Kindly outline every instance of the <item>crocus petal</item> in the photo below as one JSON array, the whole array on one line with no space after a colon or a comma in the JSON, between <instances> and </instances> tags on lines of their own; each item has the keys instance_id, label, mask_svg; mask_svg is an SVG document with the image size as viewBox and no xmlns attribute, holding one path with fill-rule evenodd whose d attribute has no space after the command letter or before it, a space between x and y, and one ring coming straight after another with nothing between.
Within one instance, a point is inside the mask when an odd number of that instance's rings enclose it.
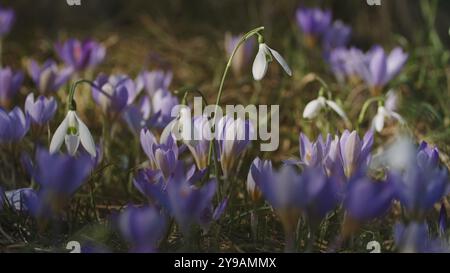
<instances>
[{"instance_id":1,"label":"crocus petal","mask_svg":"<svg viewBox=\"0 0 450 273\"><path fill-rule=\"evenodd\" d=\"M67 134L68 126L68 116L69 118L68 114L63 121L56 130L51 141L49 151L50 153L54 153L59 150L61 146L65 140L65 135Z\"/></svg>"},{"instance_id":2,"label":"crocus petal","mask_svg":"<svg viewBox=\"0 0 450 273\"><path fill-rule=\"evenodd\" d=\"M78 123L79 129L78 127L81 143L86 150L92 157L96 157L96 149L94 141L92 136L88 128L80 118L76 115L76 116Z\"/></svg>"},{"instance_id":3,"label":"crocus petal","mask_svg":"<svg viewBox=\"0 0 450 273\"><path fill-rule=\"evenodd\" d=\"M254 79L258 81L262 79L265 75L267 71L268 67L268 66L266 58L266 48L265 50L266 45L264 44L260 44L259 46L259 50L256 56L253 64L252 71Z\"/></svg>"},{"instance_id":4,"label":"crocus petal","mask_svg":"<svg viewBox=\"0 0 450 273\"><path fill-rule=\"evenodd\" d=\"M286 73L290 76L292 76L292 72L290 68L283 57L276 51L269 47L268 47L271 53L277 61L282 67Z\"/></svg>"},{"instance_id":5,"label":"crocus petal","mask_svg":"<svg viewBox=\"0 0 450 273\"><path fill-rule=\"evenodd\" d=\"M406 62L408 58L408 54L404 53L402 49L398 47L393 50L392 50L387 59L387 74L389 78L390 79L391 79L397 75L400 71Z\"/></svg>"},{"instance_id":6,"label":"crocus petal","mask_svg":"<svg viewBox=\"0 0 450 273\"><path fill-rule=\"evenodd\" d=\"M347 120L348 119L345 113L341 107L336 103L333 101L327 100L326 103L332 110L336 112L339 116L345 120Z\"/></svg>"},{"instance_id":7,"label":"crocus petal","mask_svg":"<svg viewBox=\"0 0 450 273\"><path fill-rule=\"evenodd\" d=\"M373 86L381 86L386 81L387 75L387 59L384 51L382 47L377 47L372 50L372 57L370 61L371 80L370 84Z\"/></svg>"}]
</instances>

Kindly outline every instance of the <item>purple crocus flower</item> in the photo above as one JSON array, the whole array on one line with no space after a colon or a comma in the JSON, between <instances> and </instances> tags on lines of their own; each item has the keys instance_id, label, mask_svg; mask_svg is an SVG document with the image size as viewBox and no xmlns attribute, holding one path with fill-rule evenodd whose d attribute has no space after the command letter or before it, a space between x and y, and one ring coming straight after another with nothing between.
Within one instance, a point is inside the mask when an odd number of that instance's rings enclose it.
<instances>
[{"instance_id":1,"label":"purple crocus flower","mask_svg":"<svg viewBox=\"0 0 450 273\"><path fill-rule=\"evenodd\" d=\"M207 116L205 115L193 117L192 126L192 134L186 138L184 136L183 140L186 145L190 151L194 158L198 168L202 170L206 169L208 164L208 155L210 143L211 139L212 139L211 124Z\"/></svg>"},{"instance_id":2,"label":"purple crocus flower","mask_svg":"<svg viewBox=\"0 0 450 273\"><path fill-rule=\"evenodd\" d=\"M365 176L360 176L351 180L348 185L345 193L344 202L344 206L350 219L359 223L365 222L381 216L385 214L391 206L395 193L395 188L392 181L392 178L389 178L385 181L375 181Z\"/></svg>"},{"instance_id":3,"label":"purple crocus flower","mask_svg":"<svg viewBox=\"0 0 450 273\"><path fill-rule=\"evenodd\" d=\"M332 49L328 55L327 59L331 67L331 69L338 81L343 82L346 80L356 81L357 79L361 78L361 71L365 69L365 54L359 49L353 47L349 49L345 48L340 48Z\"/></svg>"},{"instance_id":4,"label":"purple crocus flower","mask_svg":"<svg viewBox=\"0 0 450 273\"><path fill-rule=\"evenodd\" d=\"M439 151L437 147L433 147L426 142L422 141L419 146L417 153L416 159L419 166L421 166L425 169L430 169L437 168L439 164Z\"/></svg>"},{"instance_id":5,"label":"purple crocus flower","mask_svg":"<svg viewBox=\"0 0 450 273\"><path fill-rule=\"evenodd\" d=\"M141 207L129 206L118 216L117 221L118 227L122 235L132 246L131 252L156 252L159 242L165 234L167 227L167 220L165 215L160 212L157 208L150 206Z\"/></svg>"},{"instance_id":6,"label":"purple crocus flower","mask_svg":"<svg viewBox=\"0 0 450 273\"><path fill-rule=\"evenodd\" d=\"M73 71L72 68L67 68L59 69L56 63L52 60L48 60L41 66L34 60L30 60L28 67L28 71L39 92L44 95L52 94L60 89L62 85L64 85L70 77Z\"/></svg>"},{"instance_id":7,"label":"purple crocus flower","mask_svg":"<svg viewBox=\"0 0 450 273\"><path fill-rule=\"evenodd\" d=\"M0 143L20 141L24 137L28 131L30 126L30 120L29 116L24 114L22 110L18 107L15 107L10 113L6 112L0 108Z\"/></svg>"},{"instance_id":8,"label":"purple crocus flower","mask_svg":"<svg viewBox=\"0 0 450 273\"><path fill-rule=\"evenodd\" d=\"M161 139L159 144L155 137L150 131L146 129L141 129L140 139L141 145L144 151L148 157L150 162L150 165L153 170L161 170L161 171L166 181L174 171L177 165L178 155L178 147L174 138L170 133L165 139Z\"/></svg>"},{"instance_id":9,"label":"purple crocus flower","mask_svg":"<svg viewBox=\"0 0 450 273\"><path fill-rule=\"evenodd\" d=\"M366 83L372 90L379 91L400 72L402 68L408 59L408 55L402 49L398 47L394 49L387 55L383 48L380 46L374 46L370 51L366 53L365 61L365 65L364 69L360 70L360 74Z\"/></svg>"},{"instance_id":10,"label":"purple crocus flower","mask_svg":"<svg viewBox=\"0 0 450 273\"><path fill-rule=\"evenodd\" d=\"M0 6L0 38L3 37L10 32L11 28L15 21L15 14L13 10L11 9L1 8Z\"/></svg>"},{"instance_id":11,"label":"purple crocus flower","mask_svg":"<svg viewBox=\"0 0 450 273\"><path fill-rule=\"evenodd\" d=\"M259 157L255 158L250 167L249 172L247 177L247 181L246 185L248 194L253 202L257 202L262 198L262 193L256 181L259 183L266 177L272 175L272 162L269 160L261 160Z\"/></svg>"},{"instance_id":12,"label":"purple crocus flower","mask_svg":"<svg viewBox=\"0 0 450 273\"><path fill-rule=\"evenodd\" d=\"M327 52L328 52L333 49L346 47L350 39L351 32L351 28L340 21L335 21L331 27L327 28L323 36L322 43L323 49Z\"/></svg>"},{"instance_id":13,"label":"purple crocus flower","mask_svg":"<svg viewBox=\"0 0 450 273\"><path fill-rule=\"evenodd\" d=\"M323 10L316 8L299 8L296 12L296 19L298 25L306 35L307 43L310 46L314 46L316 41L321 37L331 24L332 16L331 11L327 10L323 11Z\"/></svg>"},{"instance_id":14,"label":"purple crocus flower","mask_svg":"<svg viewBox=\"0 0 450 273\"><path fill-rule=\"evenodd\" d=\"M254 138L254 127L249 120L235 119L227 114L219 120L216 126L216 138L218 142L218 155L224 175L226 178L233 168L235 162L239 156L241 154Z\"/></svg>"},{"instance_id":15,"label":"purple crocus flower","mask_svg":"<svg viewBox=\"0 0 450 273\"><path fill-rule=\"evenodd\" d=\"M329 147L331 143L331 135L328 134L325 142L321 135L317 138L316 142L312 143L307 136L301 133L299 139L300 147L300 163L307 166L318 166L322 164L324 159L328 152Z\"/></svg>"},{"instance_id":16,"label":"purple crocus flower","mask_svg":"<svg viewBox=\"0 0 450 273\"><path fill-rule=\"evenodd\" d=\"M174 119L172 116L172 109L179 105L179 101L177 97L173 95L169 91L162 89L158 89L151 98L151 105L153 110L153 114L158 116L156 122L158 127L162 128L166 126Z\"/></svg>"},{"instance_id":17,"label":"purple crocus flower","mask_svg":"<svg viewBox=\"0 0 450 273\"><path fill-rule=\"evenodd\" d=\"M296 172L292 166L284 166L278 173L272 174L270 165L266 165L262 170L256 165L252 165L251 170L252 175L256 184L261 190L266 199L278 212L283 220L283 217L287 217L284 221L296 224L295 215L302 211L312 226L317 225L324 216L337 205L339 199L337 183L332 179L328 178L321 168L307 168L301 175Z\"/></svg>"},{"instance_id":18,"label":"purple crocus flower","mask_svg":"<svg viewBox=\"0 0 450 273\"><path fill-rule=\"evenodd\" d=\"M398 251L404 253L448 253L450 250L449 246L447 242L436 239L430 239L428 225L424 222L411 222L406 226L402 224L397 223L394 228L394 240Z\"/></svg>"},{"instance_id":19,"label":"purple crocus flower","mask_svg":"<svg viewBox=\"0 0 450 273\"><path fill-rule=\"evenodd\" d=\"M6 200L11 208L15 210L20 212L24 212L28 211L25 200L31 196L35 194L33 189L29 188L22 188L15 190L7 191L3 194L6 198ZM0 203L0 210L1 208L1 201ZM1 195L1 190L0 193Z\"/></svg>"},{"instance_id":20,"label":"purple crocus flower","mask_svg":"<svg viewBox=\"0 0 450 273\"><path fill-rule=\"evenodd\" d=\"M171 213L179 225L185 236L188 236L190 230L193 224L205 225L204 218L204 214L212 205L212 200L215 194L217 186L217 182L213 179L208 182L201 187L192 184L186 176L184 172L183 164L179 164L167 183L167 194L170 206Z\"/></svg>"},{"instance_id":21,"label":"purple crocus flower","mask_svg":"<svg viewBox=\"0 0 450 273\"><path fill-rule=\"evenodd\" d=\"M95 86L96 87L92 87L92 95L94 100L102 109L106 113L116 114L122 112L126 106L132 103L138 93L135 83L131 79L124 75L116 75L108 76L104 74L100 74L94 82Z\"/></svg>"},{"instance_id":22,"label":"purple crocus flower","mask_svg":"<svg viewBox=\"0 0 450 273\"><path fill-rule=\"evenodd\" d=\"M237 51L233 59L232 66L233 73L237 75L241 74L244 69L249 66L253 57L253 53L255 44L255 39L249 39L243 44L241 46ZM225 36L225 49L228 56L230 56L235 48L242 37L242 35L232 35L231 33L227 32Z\"/></svg>"},{"instance_id":23,"label":"purple crocus flower","mask_svg":"<svg viewBox=\"0 0 450 273\"><path fill-rule=\"evenodd\" d=\"M147 94L152 97L159 89L167 90L172 80L173 76L172 72L169 71L167 72L160 70L156 70L154 71L142 71L139 75L137 79L137 82L141 85L142 85Z\"/></svg>"},{"instance_id":24,"label":"purple crocus flower","mask_svg":"<svg viewBox=\"0 0 450 273\"><path fill-rule=\"evenodd\" d=\"M360 170L367 168L370 162L371 158L370 154L373 142L373 131L368 131L364 136L363 140L361 140L356 131L350 132L346 129L342 134L340 138L340 149L342 157L342 164L344 172L347 178L349 178Z\"/></svg>"},{"instance_id":25,"label":"purple crocus flower","mask_svg":"<svg viewBox=\"0 0 450 273\"><path fill-rule=\"evenodd\" d=\"M55 46L56 51L59 56L66 64L71 67L77 71L79 71L94 67L101 63L105 57L106 51L105 47L98 43L92 40L81 41L74 39L70 39L63 43L57 43Z\"/></svg>"},{"instance_id":26,"label":"purple crocus flower","mask_svg":"<svg viewBox=\"0 0 450 273\"><path fill-rule=\"evenodd\" d=\"M19 90L24 78L23 72L14 72L8 67L4 68L0 68L0 105L6 108L9 107L14 96Z\"/></svg>"},{"instance_id":27,"label":"purple crocus flower","mask_svg":"<svg viewBox=\"0 0 450 273\"><path fill-rule=\"evenodd\" d=\"M397 197L413 219L421 219L440 199L446 195L448 184L448 177L447 170L438 168L439 167L430 168L429 165L419 165L418 162L411 162L402 174L397 174L397 179L395 181Z\"/></svg>"},{"instance_id":28,"label":"purple crocus flower","mask_svg":"<svg viewBox=\"0 0 450 273\"><path fill-rule=\"evenodd\" d=\"M217 185L216 180L211 180L201 187L195 185L201 176L193 174L191 167L186 174L182 162L178 162L175 170L165 183L161 173L157 170L146 169L140 171L134 180L134 185L141 193L149 198L153 204L157 205L174 217L185 236L189 233L190 229L193 224L198 224L206 230L212 220L217 220L223 212L226 206L226 200L220 203L215 210L212 210L212 199L215 193Z\"/></svg>"},{"instance_id":29,"label":"purple crocus flower","mask_svg":"<svg viewBox=\"0 0 450 273\"><path fill-rule=\"evenodd\" d=\"M125 121L132 132L136 134L140 133L141 129L148 128L156 126L161 112L155 113L157 114L152 114L151 99L147 96L143 96L136 104L132 104L126 107L124 111L122 116Z\"/></svg>"},{"instance_id":30,"label":"purple crocus flower","mask_svg":"<svg viewBox=\"0 0 450 273\"><path fill-rule=\"evenodd\" d=\"M34 181L39 185L39 189L35 195L31 195L27 197L26 204L32 215L38 218L51 216L60 211L66 204L70 198L83 183L91 172L92 166L92 159L87 155L83 155L76 157L60 154L51 154L47 151L43 149L38 149L36 156L36 163L33 172Z\"/></svg>"},{"instance_id":31,"label":"purple crocus flower","mask_svg":"<svg viewBox=\"0 0 450 273\"><path fill-rule=\"evenodd\" d=\"M34 97L34 93L30 93L27 97L25 103L25 112L30 116L31 122L40 126L47 124L54 116L56 112L57 108L57 102L53 97L47 98L41 95L35 101Z\"/></svg>"}]
</instances>

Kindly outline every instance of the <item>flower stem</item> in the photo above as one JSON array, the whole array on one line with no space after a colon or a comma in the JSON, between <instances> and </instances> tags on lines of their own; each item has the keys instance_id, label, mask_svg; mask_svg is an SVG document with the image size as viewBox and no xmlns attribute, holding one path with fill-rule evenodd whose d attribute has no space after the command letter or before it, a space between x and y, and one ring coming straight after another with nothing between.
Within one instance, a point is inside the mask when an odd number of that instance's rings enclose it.
<instances>
[{"instance_id":1,"label":"flower stem","mask_svg":"<svg viewBox=\"0 0 450 273\"><path fill-rule=\"evenodd\" d=\"M380 96L376 97L373 97L367 100L364 104L361 110L358 120L358 128L363 121L368 108L370 105L371 104L378 101L379 102L383 102L384 100L384 98Z\"/></svg>"},{"instance_id":2,"label":"flower stem","mask_svg":"<svg viewBox=\"0 0 450 273\"><path fill-rule=\"evenodd\" d=\"M105 92L98 86L93 82L85 79L81 79L81 80L76 81L72 86L69 92L68 103L68 110L76 111L76 104L74 100L74 96L76 88L79 84L86 83L93 87L97 89L97 91L101 93L110 99L111 99L111 95Z\"/></svg>"},{"instance_id":3,"label":"flower stem","mask_svg":"<svg viewBox=\"0 0 450 273\"><path fill-rule=\"evenodd\" d=\"M218 91L218 93L216 101L214 114L216 114L219 106L223 90L223 88L225 80L230 68L234 57L241 45L246 42L249 38L255 35L257 35L259 39L262 39L262 35L258 32L264 31L264 27L262 26L251 30L242 36L238 43L233 50L229 58L222 76ZM212 155L213 151L213 142L212 140L209 147L208 158L208 166L212 165L211 164ZM213 117L216 118L216 115Z\"/></svg>"}]
</instances>

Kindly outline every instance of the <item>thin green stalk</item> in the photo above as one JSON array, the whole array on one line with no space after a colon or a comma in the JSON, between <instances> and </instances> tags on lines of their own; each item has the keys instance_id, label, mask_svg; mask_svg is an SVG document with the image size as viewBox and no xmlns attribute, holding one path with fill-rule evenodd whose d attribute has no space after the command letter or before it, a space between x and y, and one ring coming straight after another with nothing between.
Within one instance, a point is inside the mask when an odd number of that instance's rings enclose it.
<instances>
[{"instance_id":1,"label":"thin green stalk","mask_svg":"<svg viewBox=\"0 0 450 273\"><path fill-rule=\"evenodd\" d=\"M259 38L262 35L258 33L262 31L263 31L265 27L258 27L248 32L240 39L238 43L235 47L227 62L224 72L222 76L218 91L218 95L216 100L215 109L214 113L218 113L217 112L220 102L223 90L224 83L227 75L231 66L233 59L239 47L251 37L257 34ZM213 143L211 142L209 147L208 158L208 166L212 165L211 164L211 160L213 151Z\"/></svg>"}]
</instances>

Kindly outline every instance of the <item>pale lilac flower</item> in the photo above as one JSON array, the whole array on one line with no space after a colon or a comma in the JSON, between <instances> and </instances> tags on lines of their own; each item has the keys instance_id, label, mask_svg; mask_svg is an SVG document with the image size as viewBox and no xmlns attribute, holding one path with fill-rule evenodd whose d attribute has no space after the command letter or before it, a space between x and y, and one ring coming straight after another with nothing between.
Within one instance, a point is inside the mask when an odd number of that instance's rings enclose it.
<instances>
[{"instance_id":1,"label":"pale lilac flower","mask_svg":"<svg viewBox=\"0 0 450 273\"><path fill-rule=\"evenodd\" d=\"M56 63L52 60L48 60L41 66L34 60L30 60L28 67L28 71L36 87L40 93L44 95L48 95L53 93L59 90L68 80L73 72L72 68L67 68L59 69Z\"/></svg>"},{"instance_id":2,"label":"pale lilac flower","mask_svg":"<svg viewBox=\"0 0 450 273\"><path fill-rule=\"evenodd\" d=\"M255 39L249 39L243 44L241 46L237 51L234 57L232 62L232 66L233 72L238 76L243 70L245 68L250 64L255 44ZM235 48L242 37L242 35L232 35L231 33L227 32L225 36L225 47L227 55L230 56Z\"/></svg>"},{"instance_id":3,"label":"pale lilac flower","mask_svg":"<svg viewBox=\"0 0 450 273\"><path fill-rule=\"evenodd\" d=\"M335 21L332 26L328 28L327 29L324 34L322 40L322 45L325 52L328 52L333 49L346 47L350 39L351 32L351 28L340 21Z\"/></svg>"},{"instance_id":4,"label":"pale lilac flower","mask_svg":"<svg viewBox=\"0 0 450 273\"><path fill-rule=\"evenodd\" d=\"M395 76L399 74L402 68L408 59L408 55L402 49L398 47L394 49L387 55L383 48L379 46L374 46L370 51L366 53L365 62L365 67L360 72L360 74L365 81L368 86L373 89L381 89L391 81Z\"/></svg>"},{"instance_id":5,"label":"pale lilac flower","mask_svg":"<svg viewBox=\"0 0 450 273\"><path fill-rule=\"evenodd\" d=\"M8 67L4 68L0 68L0 106L9 107L14 97L18 92L20 87L22 84L24 77L23 72L14 72Z\"/></svg>"},{"instance_id":6,"label":"pale lilac flower","mask_svg":"<svg viewBox=\"0 0 450 273\"><path fill-rule=\"evenodd\" d=\"M149 96L153 96L159 89L168 90L170 84L174 75L170 71L166 72L161 70L156 70L154 71L143 71L138 75L137 82L138 86L142 86Z\"/></svg>"},{"instance_id":7,"label":"pale lilac flower","mask_svg":"<svg viewBox=\"0 0 450 273\"><path fill-rule=\"evenodd\" d=\"M34 97L34 93L30 93L27 97L25 103L25 111L30 117L33 123L41 126L47 124L54 116L56 112L57 108L57 102L53 97L47 98L41 95L35 101Z\"/></svg>"},{"instance_id":8,"label":"pale lilac flower","mask_svg":"<svg viewBox=\"0 0 450 273\"><path fill-rule=\"evenodd\" d=\"M235 119L227 114L219 120L216 126L216 137L218 144L218 155L223 172L226 177L228 176L240 154L241 154L254 138L254 128L250 121L245 121L239 118Z\"/></svg>"},{"instance_id":9,"label":"pale lilac flower","mask_svg":"<svg viewBox=\"0 0 450 273\"><path fill-rule=\"evenodd\" d=\"M78 71L79 71L94 67L101 63L105 57L106 51L105 47L95 41L89 40L80 41L75 39L70 39L63 43L57 43L55 46L56 51L60 58L69 66Z\"/></svg>"},{"instance_id":10,"label":"pale lilac flower","mask_svg":"<svg viewBox=\"0 0 450 273\"><path fill-rule=\"evenodd\" d=\"M20 141L25 136L28 131L30 127L30 119L28 115L23 113L23 111L18 107L16 107L11 111L9 113L0 108L0 143L7 143Z\"/></svg>"},{"instance_id":11,"label":"pale lilac flower","mask_svg":"<svg viewBox=\"0 0 450 273\"><path fill-rule=\"evenodd\" d=\"M142 148L148 157L150 162L150 165L153 170L160 170L163 174L166 181L174 171L177 165L178 157L178 147L175 139L170 133L165 139L161 139L159 144L155 137L150 131L146 129L141 129L140 140Z\"/></svg>"},{"instance_id":12,"label":"pale lilac flower","mask_svg":"<svg viewBox=\"0 0 450 273\"><path fill-rule=\"evenodd\" d=\"M154 207L150 206L141 207L129 206L117 217L117 225L123 237L132 245L131 252L156 252L159 242L165 234L167 227L167 221L166 216Z\"/></svg>"},{"instance_id":13,"label":"pale lilac flower","mask_svg":"<svg viewBox=\"0 0 450 273\"><path fill-rule=\"evenodd\" d=\"M319 39L330 26L332 20L332 16L331 11L327 10L323 10L316 8L299 8L296 12L296 16L297 24L308 37L316 39Z\"/></svg>"},{"instance_id":14,"label":"pale lilac flower","mask_svg":"<svg viewBox=\"0 0 450 273\"><path fill-rule=\"evenodd\" d=\"M0 38L3 37L10 32L11 28L15 21L15 14L13 10L11 9L4 8L0 7Z\"/></svg>"}]
</instances>

